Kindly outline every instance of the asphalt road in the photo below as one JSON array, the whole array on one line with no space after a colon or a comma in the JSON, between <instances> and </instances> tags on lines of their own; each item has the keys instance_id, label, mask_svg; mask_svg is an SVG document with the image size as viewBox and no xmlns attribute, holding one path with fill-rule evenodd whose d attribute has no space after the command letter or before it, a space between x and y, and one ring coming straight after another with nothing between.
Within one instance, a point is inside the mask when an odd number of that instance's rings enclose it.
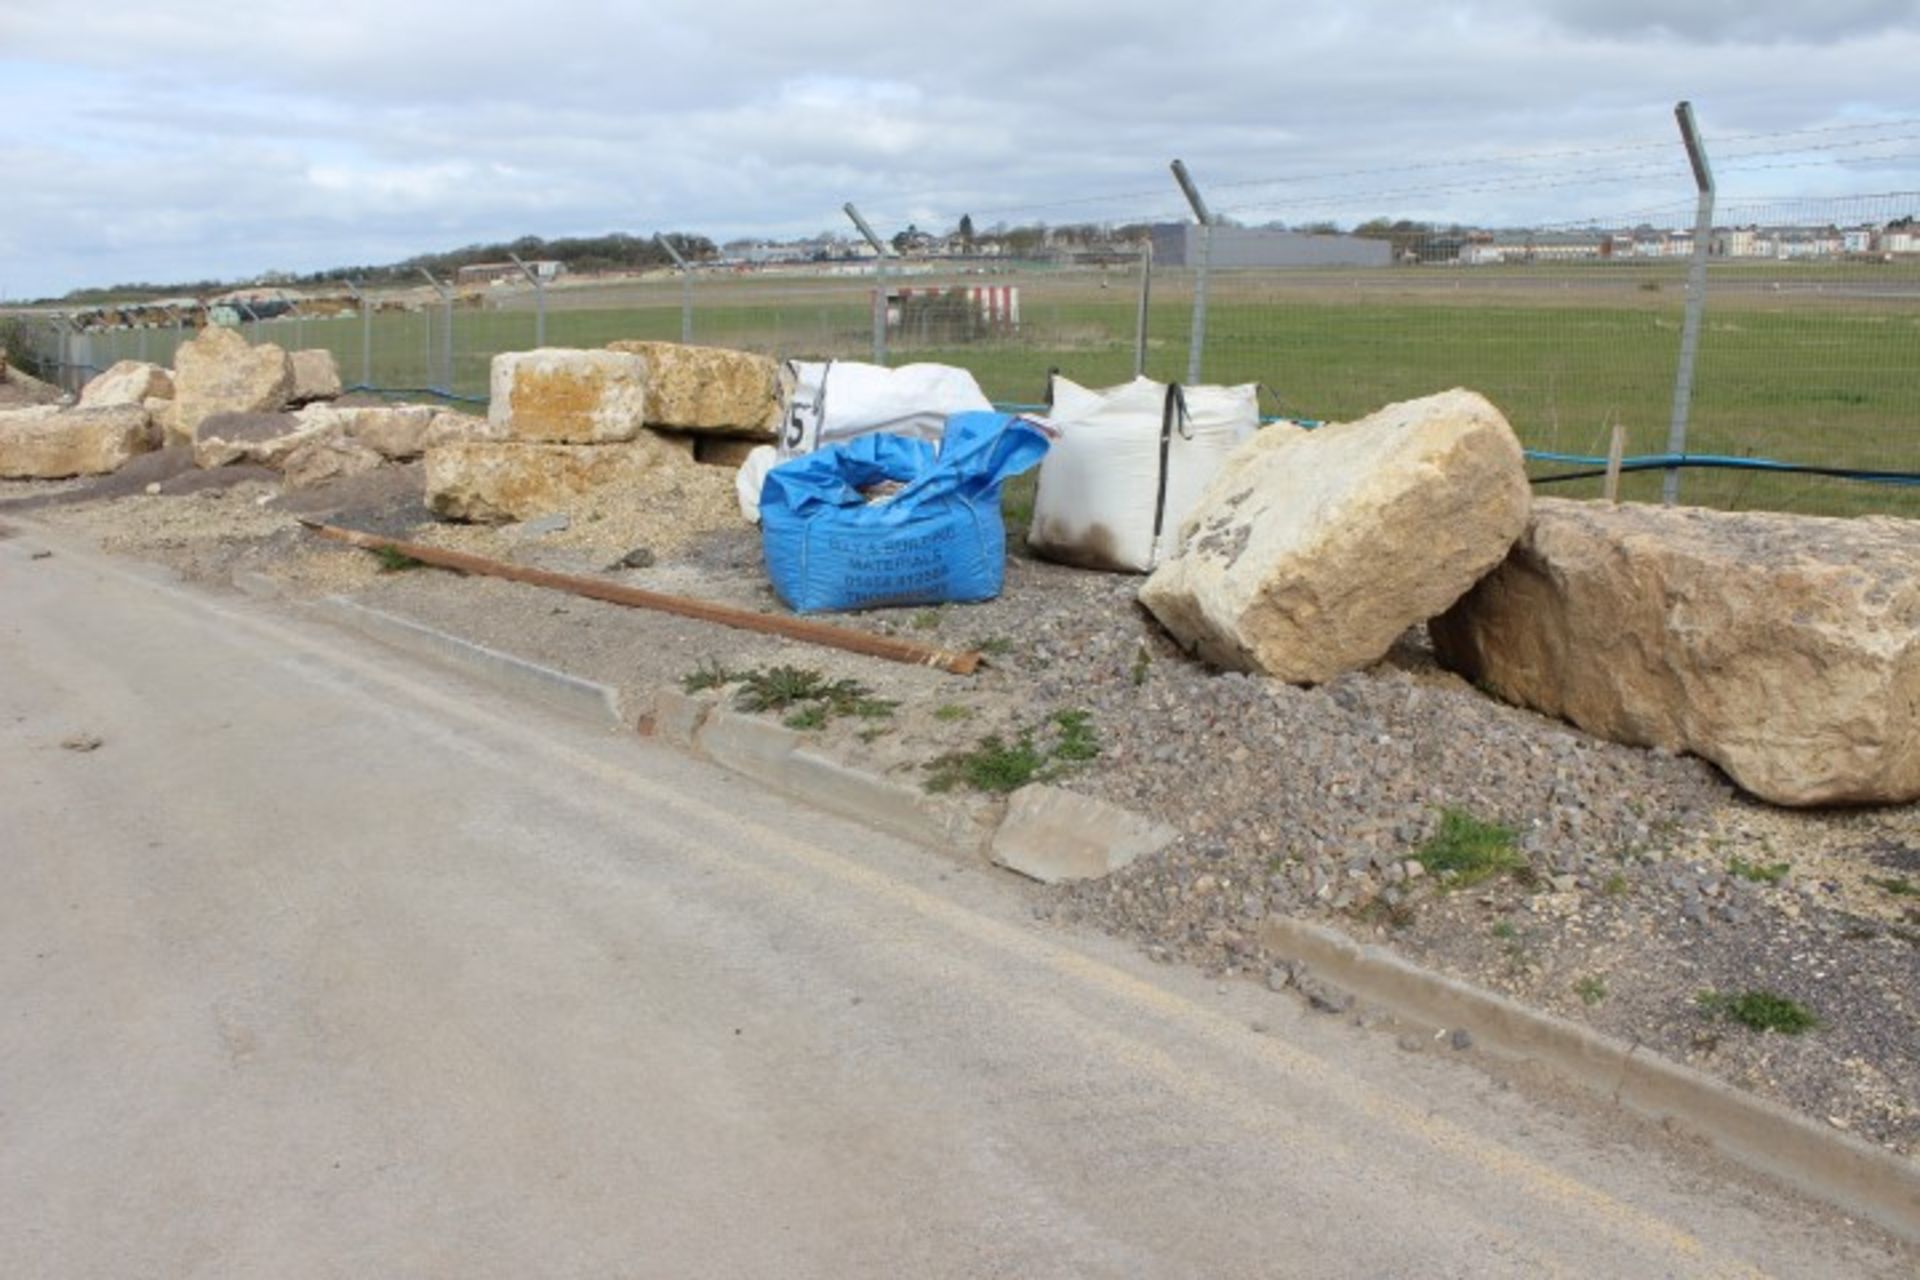
<instances>
[{"instance_id":1,"label":"asphalt road","mask_svg":"<svg viewBox=\"0 0 1920 1280\"><path fill-rule=\"evenodd\" d=\"M0 1271L9 1277L1356 1276L1912 1275L1915 1255L1592 1105L1515 1089L1445 1046L1412 1049L1258 987L1151 964L1120 943L1036 923L1033 888L779 801L663 748L556 720L250 601L183 589L24 535L0 538Z\"/></svg>"}]
</instances>

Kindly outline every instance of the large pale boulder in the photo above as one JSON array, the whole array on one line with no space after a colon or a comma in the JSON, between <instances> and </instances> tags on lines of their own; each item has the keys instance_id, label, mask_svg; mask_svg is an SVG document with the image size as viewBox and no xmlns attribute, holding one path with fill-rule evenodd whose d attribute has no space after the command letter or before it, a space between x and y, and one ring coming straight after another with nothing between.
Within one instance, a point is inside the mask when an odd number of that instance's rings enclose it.
<instances>
[{"instance_id":1,"label":"large pale boulder","mask_svg":"<svg viewBox=\"0 0 1920 1280\"><path fill-rule=\"evenodd\" d=\"M509 439L509 428L488 418L441 409L434 415L422 437L423 450L446 444Z\"/></svg>"},{"instance_id":2,"label":"large pale boulder","mask_svg":"<svg viewBox=\"0 0 1920 1280\"><path fill-rule=\"evenodd\" d=\"M431 447L425 454L426 503L432 511L443 518L494 523L526 519L559 511L580 512L590 509L600 491L631 485L655 469L689 465L685 453L648 434L633 442L613 445L531 445L514 442L470 442Z\"/></svg>"},{"instance_id":3,"label":"large pale boulder","mask_svg":"<svg viewBox=\"0 0 1920 1280\"><path fill-rule=\"evenodd\" d=\"M48 405L0 413L0 479L52 479L112 473L136 455L154 447L150 418L141 406L63 409Z\"/></svg>"},{"instance_id":4,"label":"large pale boulder","mask_svg":"<svg viewBox=\"0 0 1920 1280\"><path fill-rule=\"evenodd\" d=\"M507 428L513 439L527 442L592 444L630 441L640 434L645 423L648 370L645 358L628 352L547 348L531 351L495 355L491 365L489 420Z\"/></svg>"},{"instance_id":5,"label":"large pale boulder","mask_svg":"<svg viewBox=\"0 0 1920 1280\"><path fill-rule=\"evenodd\" d=\"M1318 683L1377 661L1409 626L1443 611L1503 558L1525 525L1530 497L1520 444L1498 410L1472 391L1457 390L1384 408L1363 420L1307 431L1266 429L1229 458L1182 527L1182 549L1146 580L1139 597L1174 636L1206 660L1223 667L1265 672L1294 683Z\"/></svg>"},{"instance_id":6,"label":"large pale boulder","mask_svg":"<svg viewBox=\"0 0 1920 1280\"><path fill-rule=\"evenodd\" d=\"M768 441L775 440L782 415L778 363L770 357L736 350L659 341L632 340L609 343L609 350L641 355L648 364L646 423L650 426L677 431L700 432Z\"/></svg>"},{"instance_id":7,"label":"large pale boulder","mask_svg":"<svg viewBox=\"0 0 1920 1280\"><path fill-rule=\"evenodd\" d=\"M210 415L200 423L192 447L196 466L211 468L246 462L280 470L288 455L305 443L339 431L339 423L283 411L267 412L224 412Z\"/></svg>"},{"instance_id":8,"label":"large pale boulder","mask_svg":"<svg viewBox=\"0 0 1920 1280\"><path fill-rule=\"evenodd\" d=\"M295 350L289 357L293 380L293 385L287 399L288 404L299 405L336 399L342 394L343 387L336 359L332 351L324 348Z\"/></svg>"},{"instance_id":9,"label":"large pale boulder","mask_svg":"<svg viewBox=\"0 0 1920 1280\"><path fill-rule=\"evenodd\" d=\"M211 325L175 352L175 411L166 426L171 437L191 444L201 423L212 414L224 412L276 412L285 406L294 386L291 361L283 349L270 343L252 346L234 329Z\"/></svg>"},{"instance_id":10,"label":"large pale boulder","mask_svg":"<svg viewBox=\"0 0 1920 1280\"><path fill-rule=\"evenodd\" d=\"M1430 627L1440 660L1504 698L1569 720L1592 733L1622 742L1691 751L1717 764L1751 794L1786 806L1920 800L1920 523L1886 518L1844 519L1543 500L1507 561Z\"/></svg>"},{"instance_id":11,"label":"large pale boulder","mask_svg":"<svg viewBox=\"0 0 1920 1280\"><path fill-rule=\"evenodd\" d=\"M98 408L122 406L145 407L148 400L171 400L174 394L172 377L166 369L156 364L134 360L124 360L116 363L87 383L80 394L78 406L82 408Z\"/></svg>"},{"instance_id":12,"label":"large pale boulder","mask_svg":"<svg viewBox=\"0 0 1920 1280\"><path fill-rule=\"evenodd\" d=\"M312 488L338 478L364 473L381 465L384 460L380 453L356 440L330 432L323 432L302 443L286 456L281 466L282 480L288 490Z\"/></svg>"},{"instance_id":13,"label":"large pale boulder","mask_svg":"<svg viewBox=\"0 0 1920 1280\"><path fill-rule=\"evenodd\" d=\"M385 405L335 411L349 415L348 436L387 459L404 460L420 456L425 450L428 431L442 411L431 405Z\"/></svg>"}]
</instances>

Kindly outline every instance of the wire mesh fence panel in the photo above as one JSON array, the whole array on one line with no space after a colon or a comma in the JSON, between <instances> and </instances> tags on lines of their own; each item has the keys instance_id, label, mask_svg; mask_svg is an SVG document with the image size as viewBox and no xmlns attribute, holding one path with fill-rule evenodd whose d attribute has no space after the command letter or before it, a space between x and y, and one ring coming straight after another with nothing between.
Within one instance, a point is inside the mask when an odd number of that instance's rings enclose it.
<instances>
[{"instance_id":1,"label":"wire mesh fence panel","mask_svg":"<svg viewBox=\"0 0 1920 1280\"><path fill-rule=\"evenodd\" d=\"M1920 195L1726 206L1717 218L1688 454L1787 461L1845 472L1920 472ZM1688 503L1849 514L1875 511L1920 516L1920 488L1865 484L1843 478L1748 469L1687 472L1682 493Z\"/></svg>"}]
</instances>

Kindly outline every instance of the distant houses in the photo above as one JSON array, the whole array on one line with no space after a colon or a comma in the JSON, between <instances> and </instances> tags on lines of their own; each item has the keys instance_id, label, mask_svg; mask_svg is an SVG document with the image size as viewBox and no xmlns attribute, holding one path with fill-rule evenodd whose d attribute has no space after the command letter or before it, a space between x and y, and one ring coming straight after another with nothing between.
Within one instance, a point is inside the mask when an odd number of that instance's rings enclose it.
<instances>
[{"instance_id":1,"label":"distant houses","mask_svg":"<svg viewBox=\"0 0 1920 1280\"><path fill-rule=\"evenodd\" d=\"M1468 232L1458 249L1457 260L1466 265L1584 260L1646 260L1690 258L1695 250L1691 229L1636 228L1561 230L1516 229ZM1713 228L1708 254L1715 258L1771 261L1888 258L1920 255L1920 230L1906 219L1890 223L1851 226L1753 225ZM1436 256L1413 254L1417 259L1432 261Z\"/></svg>"}]
</instances>

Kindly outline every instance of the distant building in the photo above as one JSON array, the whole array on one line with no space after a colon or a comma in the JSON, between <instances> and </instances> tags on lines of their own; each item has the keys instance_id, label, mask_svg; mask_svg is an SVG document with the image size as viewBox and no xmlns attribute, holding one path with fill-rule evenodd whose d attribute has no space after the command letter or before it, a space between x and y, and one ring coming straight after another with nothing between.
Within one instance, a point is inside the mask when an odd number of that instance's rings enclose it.
<instances>
[{"instance_id":1,"label":"distant building","mask_svg":"<svg viewBox=\"0 0 1920 1280\"><path fill-rule=\"evenodd\" d=\"M1210 266L1217 269L1322 266L1357 267L1388 267L1392 261L1391 242L1339 234L1319 235L1285 231L1218 226L1212 230ZM1168 267L1194 267L1199 264L1200 228L1194 224L1166 223L1150 228L1155 264Z\"/></svg>"},{"instance_id":2,"label":"distant building","mask_svg":"<svg viewBox=\"0 0 1920 1280\"><path fill-rule=\"evenodd\" d=\"M504 280L524 279L519 265L509 261L472 264L458 268L455 274L455 283L459 285L482 285ZM527 268L542 282L550 282L565 274L565 264L557 260L536 260L526 263Z\"/></svg>"}]
</instances>

